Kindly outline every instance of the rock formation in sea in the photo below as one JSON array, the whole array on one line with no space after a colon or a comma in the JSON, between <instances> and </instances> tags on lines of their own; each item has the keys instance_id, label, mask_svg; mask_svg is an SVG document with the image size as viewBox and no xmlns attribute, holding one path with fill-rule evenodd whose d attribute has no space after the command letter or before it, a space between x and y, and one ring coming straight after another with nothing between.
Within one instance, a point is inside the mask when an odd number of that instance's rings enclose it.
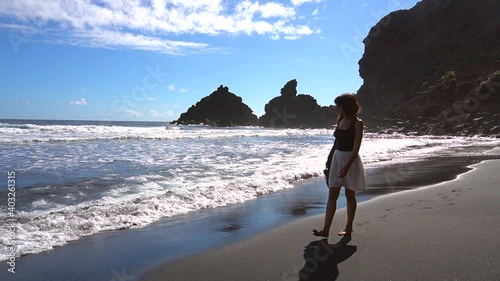
<instances>
[{"instance_id":1,"label":"rock formation in sea","mask_svg":"<svg viewBox=\"0 0 500 281\"><path fill-rule=\"evenodd\" d=\"M208 96L203 98L184 113L180 115L179 119L171 122L173 124L204 124L218 127L241 126L250 126L257 125L258 120L257 116L253 114L253 112L246 104L242 102L242 98L230 92L227 86L221 85L218 89Z\"/></svg>"},{"instance_id":2,"label":"rock formation in sea","mask_svg":"<svg viewBox=\"0 0 500 281\"><path fill-rule=\"evenodd\" d=\"M265 106L265 114L259 118L259 125L267 127L280 128L330 128L336 121L337 115L333 106L325 107L319 106L316 100L312 96L304 94L297 94L297 80L294 79L287 82L280 91L280 95L270 100Z\"/></svg>"},{"instance_id":3,"label":"rock formation in sea","mask_svg":"<svg viewBox=\"0 0 500 281\"><path fill-rule=\"evenodd\" d=\"M393 131L422 134L485 135L500 135L500 16L500 0L423 0L410 9L390 13L372 28L369 34L364 40L365 52L359 63L359 71L364 83L358 92L358 97L363 106L362 118L370 131Z\"/></svg>"}]
</instances>

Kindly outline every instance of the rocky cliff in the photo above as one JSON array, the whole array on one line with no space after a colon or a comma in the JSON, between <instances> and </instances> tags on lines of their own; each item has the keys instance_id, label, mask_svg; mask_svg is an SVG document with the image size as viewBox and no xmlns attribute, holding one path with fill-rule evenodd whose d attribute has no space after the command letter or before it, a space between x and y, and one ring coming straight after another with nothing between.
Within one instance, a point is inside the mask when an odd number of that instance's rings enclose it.
<instances>
[{"instance_id":1,"label":"rocky cliff","mask_svg":"<svg viewBox=\"0 0 500 281\"><path fill-rule=\"evenodd\" d=\"M423 0L411 9L393 12L382 19L377 25L373 27L364 42L366 51L359 63L361 77L365 80L357 95L363 107L362 117L367 125L368 130L377 131L385 130L426 134L454 134L467 135L480 134L491 135L500 134L500 16L500 0Z\"/></svg>"},{"instance_id":2,"label":"rocky cliff","mask_svg":"<svg viewBox=\"0 0 500 281\"><path fill-rule=\"evenodd\" d=\"M174 124L203 124L220 127L237 126L246 126L257 125L258 120L257 116L252 113L253 112L247 105L243 103L241 97L237 96L229 91L228 87L221 85L218 89L208 96L203 98L198 102L187 110L187 112L181 114L179 119L172 122Z\"/></svg>"}]
</instances>

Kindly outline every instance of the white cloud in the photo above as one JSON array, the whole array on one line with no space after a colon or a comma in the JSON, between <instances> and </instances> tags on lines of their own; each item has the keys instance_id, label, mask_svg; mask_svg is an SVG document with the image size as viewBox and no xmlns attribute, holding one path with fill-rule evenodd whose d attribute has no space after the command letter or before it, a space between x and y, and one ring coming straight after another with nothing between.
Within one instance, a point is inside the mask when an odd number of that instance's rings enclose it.
<instances>
[{"instance_id":1,"label":"white cloud","mask_svg":"<svg viewBox=\"0 0 500 281\"><path fill-rule=\"evenodd\" d=\"M292 7L286 7L282 4L277 3L273 2L269 2L262 5L258 6L258 9L260 13L263 18L269 18L273 17L286 18L292 17L296 15L296 10ZM257 4L253 4L255 5L259 5L257 1Z\"/></svg>"},{"instance_id":2,"label":"white cloud","mask_svg":"<svg viewBox=\"0 0 500 281\"><path fill-rule=\"evenodd\" d=\"M168 88L169 88L170 91L175 91L175 85L174 84L170 84Z\"/></svg>"},{"instance_id":3,"label":"white cloud","mask_svg":"<svg viewBox=\"0 0 500 281\"><path fill-rule=\"evenodd\" d=\"M146 100L151 101L157 100L153 97L147 97Z\"/></svg>"},{"instance_id":4,"label":"white cloud","mask_svg":"<svg viewBox=\"0 0 500 281\"><path fill-rule=\"evenodd\" d=\"M125 114L128 116L137 117L141 117L143 114L140 112L133 110L127 109L126 111L125 109Z\"/></svg>"},{"instance_id":5,"label":"white cloud","mask_svg":"<svg viewBox=\"0 0 500 281\"><path fill-rule=\"evenodd\" d=\"M184 88L182 88L178 91L183 92L187 92L188 90Z\"/></svg>"},{"instance_id":6,"label":"white cloud","mask_svg":"<svg viewBox=\"0 0 500 281\"><path fill-rule=\"evenodd\" d=\"M86 100L87 99L81 98L80 100L74 101L72 101L68 102L72 105L83 106L88 104Z\"/></svg>"},{"instance_id":7,"label":"white cloud","mask_svg":"<svg viewBox=\"0 0 500 281\"><path fill-rule=\"evenodd\" d=\"M24 105L27 104L31 104L31 100L24 100L26 101L22 101L23 106Z\"/></svg>"},{"instance_id":8,"label":"white cloud","mask_svg":"<svg viewBox=\"0 0 500 281\"><path fill-rule=\"evenodd\" d=\"M312 2L322 2L326 0L291 0L292 5L297 6L299 6L305 3Z\"/></svg>"},{"instance_id":9,"label":"white cloud","mask_svg":"<svg viewBox=\"0 0 500 281\"><path fill-rule=\"evenodd\" d=\"M220 51L220 49L203 42L180 41L178 35L227 35L236 36L241 34L266 36L270 38L293 37L300 38L311 33L303 33L304 26L297 23L297 7L307 2L320 2L325 0L292 0L289 5L272 1L262 4L256 0L236 0L230 4L224 0L198 0L194 1L176 0L125 1L121 0L81 0L65 1L61 0L45 1L18 0L14 1L0 1L0 16L10 23L0 23L0 29L23 31L25 37L38 35L36 40L53 44L67 44L86 47L99 48L135 49L176 55Z\"/></svg>"},{"instance_id":10,"label":"white cloud","mask_svg":"<svg viewBox=\"0 0 500 281\"><path fill-rule=\"evenodd\" d=\"M177 55L184 53L182 52L198 53L210 51L209 45L202 43L169 40L140 34L135 34L127 32L114 31L110 30L101 30L96 28L91 30L83 30L73 31L72 37L67 38L66 35L60 34L62 35L55 34L51 40L46 43L65 44L80 46L84 46L96 48L109 48L116 49L127 48L146 51L153 51L166 54Z\"/></svg>"},{"instance_id":11,"label":"white cloud","mask_svg":"<svg viewBox=\"0 0 500 281\"><path fill-rule=\"evenodd\" d=\"M151 116L156 117L172 117L174 113L173 112L172 110L171 110L166 111L168 112L162 113L156 110L151 110L150 112Z\"/></svg>"},{"instance_id":12,"label":"white cloud","mask_svg":"<svg viewBox=\"0 0 500 281\"><path fill-rule=\"evenodd\" d=\"M312 15L314 16L318 15L319 11L317 7L313 12Z\"/></svg>"},{"instance_id":13,"label":"white cloud","mask_svg":"<svg viewBox=\"0 0 500 281\"><path fill-rule=\"evenodd\" d=\"M283 35L285 36L285 39L290 38L298 39L299 38L305 35L308 35L313 33L313 32L309 27L304 25L295 27L288 25L284 21L280 23L280 26L283 31Z\"/></svg>"},{"instance_id":14,"label":"white cloud","mask_svg":"<svg viewBox=\"0 0 500 281\"><path fill-rule=\"evenodd\" d=\"M159 117L162 115L156 110L151 110L150 113L153 117Z\"/></svg>"},{"instance_id":15,"label":"white cloud","mask_svg":"<svg viewBox=\"0 0 500 281\"><path fill-rule=\"evenodd\" d=\"M24 25L20 24L0 23L0 29L8 30L17 33L22 33L19 35L25 37L25 35L32 35L32 36L40 32L37 28L33 27L28 27ZM1 6L1 2L0 4Z\"/></svg>"}]
</instances>

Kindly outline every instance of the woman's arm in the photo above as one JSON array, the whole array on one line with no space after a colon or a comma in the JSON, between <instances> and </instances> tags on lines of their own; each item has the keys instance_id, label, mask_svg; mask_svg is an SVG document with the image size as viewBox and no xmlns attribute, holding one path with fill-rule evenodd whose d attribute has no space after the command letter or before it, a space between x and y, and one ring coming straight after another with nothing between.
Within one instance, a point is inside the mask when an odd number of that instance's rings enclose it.
<instances>
[{"instance_id":1,"label":"woman's arm","mask_svg":"<svg viewBox=\"0 0 500 281\"><path fill-rule=\"evenodd\" d=\"M363 121L359 120L357 120L355 124L355 132L354 145L350 158L348 162L349 168L355 160L358 155L363 135Z\"/></svg>"},{"instance_id":2,"label":"woman's arm","mask_svg":"<svg viewBox=\"0 0 500 281\"><path fill-rule=\"evenodd\" d=\"M336 140L335 138L334 144L328 156L328 158L326 164L326 169L328 169L330 168L333 156L334 153L336 149ZM337 120L337 124L336 128L338 128L339 125L342 118L340 118Z\"/></svg>"},{"instance_id":3,"label":"woman's arm","mask_svg":"<svg viewBox=\"0 0 500 281\"><path fill-rule=\"evenodd\" d=\"M334 152L336 148L336 139L334 143L334 144L331 149L327 159L326 165L326 169L329 169L331 165L332 160Z\"/></svg>"},{"instance_id":4,"label":"woman's arm","mask_svg":"<svg viewBox=\"0 0 500 281\"><path fill-rule=\"evenodd\" d=\"M359 150L360 148L361 142L363 135L363 122L360 120L356 120L355 127L355 133L354 146L350 157L348 162L341 170L339 176L340 177L342 178L346 176L352 164L358 155Z\"/></svg>"}]
</instances>

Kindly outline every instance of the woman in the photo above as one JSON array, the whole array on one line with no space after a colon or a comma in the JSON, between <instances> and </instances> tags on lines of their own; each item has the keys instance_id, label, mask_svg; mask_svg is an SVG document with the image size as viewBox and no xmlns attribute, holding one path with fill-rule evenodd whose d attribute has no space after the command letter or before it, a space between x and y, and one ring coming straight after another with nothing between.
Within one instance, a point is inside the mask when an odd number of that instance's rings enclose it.
<instances>
[{"instance_id":1,"label":"woman","mask_svg":"<svg viewBox=\"0 0 500 281\"><path fill-rule=\"evenodd\" d=\"M360 147L363 134L363 122L357 116L361 109L361 107L355 95L351 94L343 94L334 100L339 116L337 120L337 126L334 132L335 140L334 145L331 150L326 165L325 174L329 189L329 195L324 225L321 231L313 230L313 234L316 236L328 237L330 228L336 209L336 203L342 186L345 186L345 193L347 201L347 223L345 228L337 234L342 235L350 235L353 231L352 227L357 205L355 193L366 189L363 163L358 154Z\"/></svg>"}]
</instances>

